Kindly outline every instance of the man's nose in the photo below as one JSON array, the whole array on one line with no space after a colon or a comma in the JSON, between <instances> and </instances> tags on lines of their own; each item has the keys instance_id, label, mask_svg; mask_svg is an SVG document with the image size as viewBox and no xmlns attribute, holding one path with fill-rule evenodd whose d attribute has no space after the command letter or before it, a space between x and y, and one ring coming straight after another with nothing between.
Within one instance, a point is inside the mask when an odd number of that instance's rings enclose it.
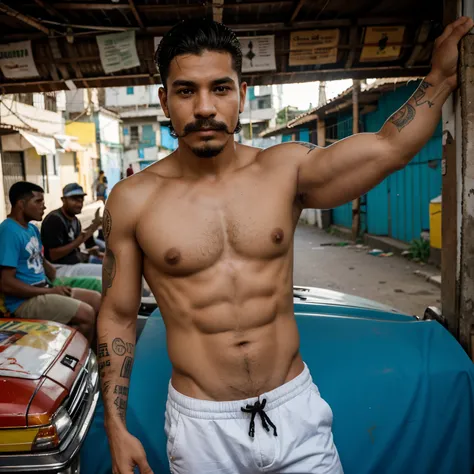
<instances>
[{"instance_id":1,"label":"man's nose","mask_svg":"<svg viewBox=\"0 0 474 474\"><path fill-rule=\"evenodd\" d=\"M216 115L216 110L214 102L214 99L211 94L206 91L203 91L197 95L197 98L195 106L194 114L196 117L200 117L207 118L212 117Z\"/></svg>"}]
</instances>

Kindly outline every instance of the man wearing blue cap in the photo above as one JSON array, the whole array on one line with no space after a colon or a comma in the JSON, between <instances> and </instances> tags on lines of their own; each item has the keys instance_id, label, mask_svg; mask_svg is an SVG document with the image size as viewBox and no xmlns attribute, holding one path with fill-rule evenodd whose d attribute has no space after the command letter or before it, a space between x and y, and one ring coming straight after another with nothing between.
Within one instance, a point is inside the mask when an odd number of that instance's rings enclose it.
<instances>
[{"instance_id":1,"label":"man wearing blue cap","mask_svg":"<svg viewBox=\"0 0 474 474\"><path fill-rule=\"evenodd\" d=\"M96 217L88 228L82 230L81 222L76 216L82 212L85 193L83 188L78 183L70 183L63 188L62 207L49 213L42 224L41 235L44 246L46 259L53 263L57 269L57 277L85 276L102 278L102 264L86 263L87 259L83 258L80 248L83 243L89 248L95 246L93 235L101 225L101 219Z\"/></svg>"}]
</instances>

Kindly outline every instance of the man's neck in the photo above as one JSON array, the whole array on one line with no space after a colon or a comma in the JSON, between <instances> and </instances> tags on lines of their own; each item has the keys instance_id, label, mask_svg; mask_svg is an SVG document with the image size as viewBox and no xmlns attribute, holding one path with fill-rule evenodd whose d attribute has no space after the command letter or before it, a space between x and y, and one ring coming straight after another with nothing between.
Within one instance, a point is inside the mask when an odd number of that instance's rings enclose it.
<instances>
[{"instance_id":1,"label":"man's neck","mask_svg":"<svg viewBox=\"0 0 474 474\"><path fill-rule=\"evenodd\" d=\"M180 165L183 174L195 177L217 177L236 168L238 165L237 143L233 139L228 141L224 148L217 156L210 158L203 158L196 155L186 145L180 144L176 152L176 158Z\"/></svg>"},{"instance_id":2,"label":"man's neck","mask_svg":"<svg viewBox=\"0 0 474 474\"><path fill-rule=\"evenodd\" d=\"M6 217L8 217L15 221L23 227L28 228L29 219L26 218L22 212L14 209L12 209L11 213Z\"/></svg>"},{"instance_id":3,"label":"man's neck","mask_svg":"<svg viewBox=\"0 0 474 474\"><path fill-rule=\"evenodd\" d=\"M72 215L68 214L64 207L61 207L60 209L63 214L67 219L72 221L73 219L74 221L75 215Z\"/></svg>"}]
</instances>

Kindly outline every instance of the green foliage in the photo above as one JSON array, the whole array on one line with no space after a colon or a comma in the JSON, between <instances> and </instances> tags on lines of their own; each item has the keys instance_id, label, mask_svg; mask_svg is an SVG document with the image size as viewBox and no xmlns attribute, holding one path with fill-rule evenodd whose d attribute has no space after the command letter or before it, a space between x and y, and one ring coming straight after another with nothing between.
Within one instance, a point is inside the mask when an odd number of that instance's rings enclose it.
<instances>
[{"instance_id":1,"label":"green foliage","mask_svg":"<svg viewBox=\"0 0 474 474\"><path fill-rule=\"evenodd\" d=\"M430 254L430 244L428 240L422 239L418 239L411 242L409 250L409 254L412 259L416 261L420 261L425 263L428 261Z\"/></svg>"}]
</instances>

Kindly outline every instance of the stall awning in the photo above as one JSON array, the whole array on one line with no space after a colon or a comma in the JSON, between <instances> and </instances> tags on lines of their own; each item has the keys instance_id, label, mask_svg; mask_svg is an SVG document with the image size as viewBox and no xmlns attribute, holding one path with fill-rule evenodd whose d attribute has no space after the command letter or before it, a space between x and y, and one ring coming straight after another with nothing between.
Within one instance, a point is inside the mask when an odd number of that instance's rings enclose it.
<instances>
[{"instance_id":1,"label":"stall awning","mask_svg":"<svg viewBox=\"0 0 474 474\"><path fill-rule=\"evenodd\" d=\"M20 130L16 133L2 136L2 147L3 151L23 151L33 147L39 155L47 155L56 153L56 142L54 138L50 136L41 135L36 133Z\"/></svg>"},{"instance_id":2,"label":"stall awning","mask_svg":"<svg viewBox=\"0 0 474 474\"><path fill-rule=\"evenodd\" d=\"M84 147L79 144L76 137L71 136L67 135L55 135L55 139L58 141L60 149L59 151L66 152L79 152L84 151Z\"/></svg>"}]
</instances>

